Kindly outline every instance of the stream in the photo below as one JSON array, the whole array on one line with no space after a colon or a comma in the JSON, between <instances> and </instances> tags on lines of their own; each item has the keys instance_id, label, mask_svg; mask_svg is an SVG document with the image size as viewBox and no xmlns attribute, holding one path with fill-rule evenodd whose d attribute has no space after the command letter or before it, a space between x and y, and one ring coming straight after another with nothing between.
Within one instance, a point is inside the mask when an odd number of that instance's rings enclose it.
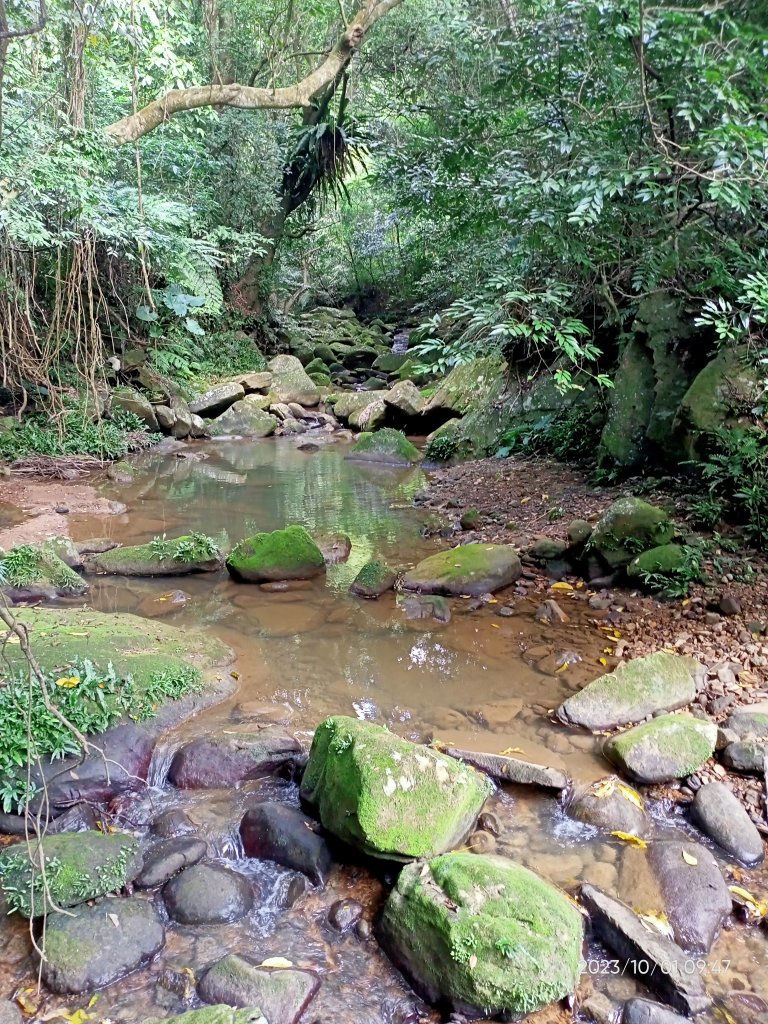
<instances>
[{"instance_id":1,"label":"stream","mask_svg":"<svg viewBox=\"0 0 768 1024\"><path fill-rule=\"evenodd\" d=\"M239 952L256 962L281 956L322 976L321 989L302 1020L327 1024L399 1024L440 1019L414 995L366 931L339 936L327 922L328 908L341 897L359 900L371 925L395 874L350 864L336 866L325 892L315 889L294 871L243 857L237 826L248 803L267 798L299 804L296 782L273 777L232 790L178 791L164 778L173 752L190 738L240 727L269 704L307 744L314 726L331 713L375 721L415 741L450 738L455 745L516 749L525 757L565 769L579 784L594 781L612 770L599 753L601 738L569 731L551 722L546 713L597 674L605 637L588 618L587 603L581 602L566 625L552 626L533 619L539 601L508 591L479 609L460 599L451 600L451 622L407 618L393 593L368 603L349 596L348 587L363 564L376 555L398 565L412 564L446 543L421 536L423 517L411 499L426 484L422 470L396 470L344 460L345 444L320 436L317 451L302 451L307 437L192 444L179 454L144 453L133 460L136 472L132 483L103 482L103 495L126 504L126 514L110 517L70 516L73 540L107 536L127 545L198 530L213 536L224 550L250 535L299 522L314 535L345 532L353 544L348 560L328 567L327 575L280 593L230 581L225 573L167 579L93 578L88 607L103 611L129 612L218 636L235 650L237 690L229 699L181 725L159 744L147 788L113 808L117 825L143 835L157 815L174 808L186 811L209 843L209 854L251 877L257 894L253 912L234 925L167 927L167 945L152 964L103 991L89 1009L89 997L43 997L35 1019L54 1020L57 1014L87 1007L92 1020L128 1024L179 1013L195 1004L190 980L228 952ZM556 798L536 788L504 786L487 803L500 822L500 835L488 839L495 852L512 857L571 892L584 880L615 893L620 884L623 843L565 816ZM701 1024L757 1024L768 1019L768 968L765 933L736 922L721 935L707 959L706 986L716 1002ZM35 983L36 971L25 922L7 917L0 927L0 996ZM596 948L588 952L584 992L594 986L617 1000L648 993L629 976L598 967L612 956ZM701 835L684 823L673 802L653 808L657 835L684 830L701 841ZM187 604L172 612L158 597L176 588L188 594ZM768 880L765 867L743 884L763 890ZM497 611L506 601L515 612L503 618ZM562 671L562 654L572 663Z\"/></svg>"}]
</instances>

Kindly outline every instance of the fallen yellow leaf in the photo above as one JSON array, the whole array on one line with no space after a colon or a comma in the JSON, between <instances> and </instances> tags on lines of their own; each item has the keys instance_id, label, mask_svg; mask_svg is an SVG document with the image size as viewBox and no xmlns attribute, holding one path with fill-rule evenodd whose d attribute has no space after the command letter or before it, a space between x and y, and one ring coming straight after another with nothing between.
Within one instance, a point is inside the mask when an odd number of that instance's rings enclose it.
<instances>
[{"instance_id":1,"label":"fallen yellow leaf","mask_svg":"<svg viewBox=\"0 0 768 1024\"><path fill-rule=\"evenodd\" d=\"M597 659L599 663L603 666L607 666L607 660L605 657L601 657Z\"/></svg>"},{"instance_id":2,"label":"fallen yellow leaf","mask_svg":"<svg viewBox=\"0 0 768 1024\"><path fill-rule=\"evenodd\" d=\"M293 963L289 960L283 957L270 957L258 966L262 967L280 969L287 969L293 967Z\"/></svg>"},{"instance_id":3,"label":"fallen yellow leaf","mask_svg":"<svg viewBox=\"0 0 768 1024\"><path fill-rule=\"evenodd\" d=\"M564 581L559 581L552 584L551 589L555 590L568 591L572 591L573 587L568 583Z\"/></svg>"},{"instance_id":4,"label":"fallen yellow leaf","mask_svg":"<svg viewBox=\"0 0 768 1024\"><path fill-rule=\"evenodd\" d=\"M524 753L524 749L517 747L508 747L500 752L500 756L509 756L515 753Z\"/></svg>"},{"instance_id":5,"label":"fallen yellow leaf","mask_svg":"<svg viewBox=\"0 0 768 1024\"><path fill-rule=\"evenodd\" d=\"M612 831L610 834L620 840L638 848L643 849L647 848L647 842L639 837L635 835L621 831Z\"/></svg>"},{"instance_id":6,"label":"fallen yellow leaf","mask_svg":"<svg viewBox=\"0 0 768 1024\"><path fill-rule=\"evenodd\" d=\"M560 673L564 672L568 669L569 665L568 662L565 662L557 668L555 670L556 673Z\"/></svg>"},{"instance_id":7,"label":"fallen yellow leaf","mask_svg":"<svg viewBox=\"0 0 768 1024\"><path fill-rule=\"evenodd\" d=\"M694 866L698 864L697 858L684 849L682 851L682 857L685 862L690 865Z\"/></svg>"},{"instance_id":8,"label":"fallen yellow leaf","mask_svg":"<svg viewBox=\"0 0 768 1024\"><path fill-rule=\"evenodd\" d=\"M619 782L617 785L618 790L624 798L635 804L638 808L643 809L644 805L642 800L638 793L623 783Z\"/></svg>"},{"instance_id":9,"label":"fallen yellow leaf","mask_svg":"<svg viewBox=\"0 0 768 1024\"><path fill-rule=\"evenodd\" d=\"M599 799L603 799L613 794L615 790L615 782L611 779L607 779L599 784L594 791L593 795Z\"/></svg>"},{"instance_id":10,"label":"fallen yellow leaf","mask_svg":"<svg viewBox=\"0 0 768 1024\"><path fill-rule=\"evenodd\" d=\"M668 938L672 938L674 934L670 922L664 913L648 912L646 913L638 913L638 915L643 922L661 934Z\"/></svg>"}]
</instances>

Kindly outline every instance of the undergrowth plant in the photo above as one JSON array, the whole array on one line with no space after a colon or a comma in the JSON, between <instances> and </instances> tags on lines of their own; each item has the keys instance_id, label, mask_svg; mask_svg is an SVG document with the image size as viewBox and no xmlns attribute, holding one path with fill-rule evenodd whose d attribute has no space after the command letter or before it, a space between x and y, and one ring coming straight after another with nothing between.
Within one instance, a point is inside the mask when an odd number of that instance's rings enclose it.
<instances>
[{"instance_id":1,"label":"undergrowth plant","mask_svg":"<svg viewBox=\"0 0 768 1024\"><path fill-rule=\"evenodd\" d=\"M216 558L219 554L219 549L215 540L211 537L199 532L194 532L187 536L175 539L168 539L164 536L153 538L149 545L152 553L161 559L171 559L185 563L201 561Z\"/></svg>"},{"instance_id":2,"label":"undergrowth plant","mask_svg":"<svg viewBox=\"0 0 768 1024\"><path fill-rule=\"evenodd\" d=\"M0 434L0 458L9 461L37 456L89 455L106 460L113 460L149 445L160 436L149 433L144 422L133 413L118 410L108 419L94 420L93 413L84 402L78 402L67 409L59 421L52 421L44 413L32 413Z\"/></svg>"},{"instance_id":3,"label":"undergrowth plant","mask_svg":"<svg viewBox=\"0 0 768 1024\"><path fill-rule=\"evenodd\" d=\"M715 432L711 451L699 468L703 479L708 485L711 500L719 501L735 521L742 524L748 537L757 547L764 548L768 542L768 433L757 428L724 428Z\"/></svg>"}]
</instances>

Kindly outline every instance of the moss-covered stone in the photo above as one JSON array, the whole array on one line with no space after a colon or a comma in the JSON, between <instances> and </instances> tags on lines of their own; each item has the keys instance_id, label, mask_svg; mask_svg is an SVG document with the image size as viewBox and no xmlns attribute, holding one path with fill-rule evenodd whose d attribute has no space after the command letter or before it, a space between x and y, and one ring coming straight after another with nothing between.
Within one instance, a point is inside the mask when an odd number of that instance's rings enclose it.
<instances>
[{"instance_id":1,"label":"moss-covered stone","mask_svg":"<svg viewBox=\"0 0 768 1024\"><path fill-rule=\"evenodd\" d=\"M403 585L405 589L437 594L458 595L470 594L474 596L490 593L509 585L521 576L522 566L515 548L510 545L498 545L477 543L464 545L429 556L404 575Z\"/></svg>"},{"instance_id":2,"label":"moss-covered stone","mask_svg":"<svg viewBox=\"0 0 768 1024\"><path fill-rule=\"evenodd\" d=\"M403 417L410 419L417 417L422 413L427 402L413 382L406 380L397 382L391 389L384 398L385 404Z\"/></svg>"},{"instance_id":3,"label":"moss-covered stone","mask_svg":"<svg viewBox=\"0 0 768 1024\"><path fill-rule=\"evenodd\" d=\"M691 316L687 315L679 295L660 290L643 297L639 304L634 329L645 336L648 347L652 353L655 378L655 395L647 430L647 439L661 449L668 452L670 439L673 434L673 424L682 399L692 380L692 374L686 357L695 328Z\"/></svg>"},{"instance_id":4,"label":"moss-covered stone","mask_svg":"<svg viewBox=\"0 0 768 1024\"><path fill-rule=\"evenodd\" d=\"M528 554L538 561L550 561L562 558L567 548L567 544L559 538L541 537L532 543L528 549Z\"/></svg>"},{"instance_id":5,"label":"moss-covered stone","mask_svg":"<svg viewBox=\"0 0 768 1024\"><path fill-rule=\"evenodd\" d=\"M61 597L76 597L86 595L90 587L56 552L52 541L39 546L29 545L18 545L6 553L0 552L0 582L5 585L1 588L11 599L35 598L50 599Z\"/></svg>"},{"instance_id":6,"label":"moss-covered stone","mask_svg":"<svg viewBox=\"0 0 768 1024\"><path fill-rule=\"evenodd\" d=\"M258 395L248 395L236 402L214 420L207 425L208 433L213 437L236 435L256 437L266 437L273 434L279 422L277 418L266 412L266 408L277 399L271 394L266 397Z\"/></svg>"},{"instance_id":7,"label":"moss-covered stone","mask_svg":"<svg viewBox=\"0 0 768 1024\"><path fill-rule=\"evenodd\" d=\"M473 530L477 528L480 522L480 513L478 509L473 507L465 510L460 517L460 525L463 530Z\"/></svg>"},{"instance_id":8,"label":"moss-covered stone","mask_svg":"<svg viewBox=\"0 0 768 1024\"><path fill-rule=\"evenodd\" d=\"M189 1011L177 1016L167 1018L146 1020L143 1024L269 1024L259 1008L251 1008L237 1009L221 1004Z\"/></svg>"},{"instance_id":9,"label":"moss-covered stone","mask_svg":"<svg viewBox=\"0 0 768 1024\"><path fill-rule=\"evenodd\" d=\"M397 577L397 572L383 561L373 560L366 563L360 570L350 587L350 592L357 596L369 599L377 598L394 587Z\"/></svg>"},{"instance_id":10,"label":"moss-covered stone","mask_svg":"<svg viewBox=\"0 0 768 1024\"><path fill-rule=\"evenodd\" d=\"M335 415L342 421L348 421L353 414L360 411L377 399L382 399L387 392L382 390L377 392L344 392L333 396L329 396L328 400L333 406Z\"/></svg>"},{"instance_id":11,"label":"moss-covered stone","mask_svg":"<svg viewBox=\"0 0 768 1024\"><path fill-rule=\"evenodd\" d=\"M324 721L316 731L301 788L301 797L316 808L323 826L341 840L373 856L399 860L433 856L455 847L470 832L492 787L485 777L451 758L396 737L380 726L337 715Z\"/></svg>"},{"instance_id":12,"label":"moss-covered stone","mask_svg":"<svg viewBox=\"0 0 768 1024\"><path fill-rule=\"evenodd\" d=\"M318 388L325 388L330 387L332 383L331 378L327 373L319 372L313 372L308 375L309 377Z\"/></svg>"},{"instance_id":13,"label":"moss-covered stone","mask_svg":"<svg viewBox=\"0 0 768 1024\"><path fill-rule=\"evenodd\" d=\"M107 574L139 577L174 576L216 571L223 567L223 556L211 539L200 535L185 535L175 538L158 540L144 544L118 547L91 557L87 566L94 571Z\"/></svg>"},{"instance_id":14,"label":"moss-covered stone","mask_svg":"<svg viewBox=\"0 0 768 1024\"><path fill-rule=\"evenodd\" d=\"M649 784L670 781L686 777L698 770L713 754L717 738L717 728L714 723L683 714L660 716L608 739L604 747L605 755L637 782Z\"/></svg>"},{"instance_id":15,"label":"moss-covered stone","mask_svg":"<svg viewBox=\"0 0 768 1024\"><path fill-rule=\"evenodd\" d=\"M126 388L118 388L113 392L111 400L111 409L114 411L127 412L137 416L145 423L147 429L154 432L158 430L158 421L153 407L147 398L134 389Z\"/></svg>"},{"instance_id":16,"label":"moss-covered stone","mask_svg":"<svg viewBox=\"0 0 768 1024\"><path fill-rule=\"evenodd\" d=\"M506 365L500 356L487 356L456 366L440 384L424 409L425 416L438 412L462 416L483 402L504 375Z\"/></svg>"},{"instance_id":17,"label":"moss-covered stone","mask_svg":"<svg viewBox=\"0 0 768 1024\"><path fill-rule=\"evenodd\" d=\"M306 373L311 376L314 373L328 374L329 371L328 364L320 358L314 357L305 367Z\"/></svg>"},{"instance_id":18,"label":"moss-covered stone","mask_svg":"<svg viewBox=\"0 0 768 1024\"><path fill-rule=\"evenodd\" d=\"M378 355L373 364L373 368L380 370L386 373L395 373L401 369L408 359L407 354L403 353L395 353L390 351Z\"/></svg>"},{"instance_id":19,"label":"moss-covered stone","mask_svg":"<svg viewBox=\"0 0 768 1024\"><path fill-rule=\"evenodd\" d=\"M655 547L668 544L675 534L675 528L666 512L638 498L626 497L615 501L600 518L590 538L590 549L595 551L613 570L628 565L637 554Z\"/></svg>"},{"instance_id":20,"label":"moss-covered stone","mask_svg":"<svg viewBox=\"0 0 768 1024\"><path fill-rule=\"evenodd\" d=\"M325 343L322 343L315 346L314 351L314 358L321 361L323 363L329 368L332 363L336 362L336 356L330 345Z\"/></svg>"},{"instance_id":21,"label":"moss-covered stone","mask_svg":"<svg viewBox=\"0 0 768 1024\"><path fill-rule=\"evenodd\" d=\"M10 906L26 917L37 917L53 907L68 908L121 889L138 875L142 864L138 841L134 837L118 833L106 834L94 831L47 836L40 841L22 842L0 852L0 882ZM46 899L46 889L51 899Z\"/></svg>"},{"instance_id":22,"label":"moss-covered stone","mask_svg":"<svg viewBox=\"0 0 768 1024\"><path fill-rule=\"evenodd\" d=\"M387 414L387 408L383 400L377 397L366 404L350 413L348 420L350 426L358 430L369 432L377 430L385 421Z\"/></svg>"},{"instance_id":23,"label":"moss-covered stone","mask_svg":"<svg viewBox=\"0 0 768 1024\"><path fill-rule=\"evenodd\" d=\"M627 469L641 465L647 454L647 434L655 397L655 376L651 352L638 338L632 338L625 348L614 379L614 387L611 392L609 415L601 436L601 461Z\"/></svg>"},{"instance_id":24,"label":"moss-covered stone","mask_svg":"<svg viewBox=\"0 0 768 1024\"><path fill-rule=\"evenodd\" d=\"M325 571L325 562L322 552L303 526L291 526L281 530L257 534L237 545L227 558L226 566L233 579L249 582L264 582L311 578Z\"/></svg>"},{"instance_id":25,"label":"moss-covered stone","mask_svg":"<svg viewBox=\"0 0 768 1024\"><path fill-rule=\"evenodd\" d=\"M408 466L418 463L421 459L421 455L417 448L410 442L402 432L391 428L384 428L374 432L364 432L360 436L347 457L351 459L395 465Z\"/></svg>"},{"instance_id":26,"label":"moss-covered stone","mask_svg":"<svg viewBox=\"0 0 768 1024\"><path fill-rule=\"evenodd\" d=\"M686 568L690 555L690 549L682 545L672 543L659 546L644 552L633 559L627 567L627 575L631 578L638 578L642 580L648 575L653 575L673 577Z\"/></svg>"},{"instance_id":27,"label":"moss-covered stone","mask_svg":"<svg viewBox=\"0 0 768 1024\"><path fill-rule=\"evenodd\" d=\"M631 660L618 667L614 672L601 676L567 699L558 710L558 716L564 723L598 731L613 728L619 725L638 722L655 713L676 710L691 703L696 697L696 679L705 670L695 659L660 651L647 656Z\"/></svg>"},{"instance_id":28,"label":"moss-covered stone","mask_svg":"<svg viewBox=\"0 0 768 1024\"><path fill-rule=\"evenodd\" d=\"M576 906L567 896L532 872L507 858L454 853L432 859L427 865L410 865L404 868L384 908L380 929L382 943L393 960L404 969L419 991L431 1002L474 1017L508 1019L532 1012L573 993L578 982L583 936L582 916Z\"/></svg>"},{"instance_id":29,"label":"moss-covered stone","mask_svg":"<svg viewBox=\"0 0 768 1024\"><path fill-rule=\"evenodd\" d=\"M273 375L273 379L271 387L278 397L279 401L287 403L295 402L303 406L312 407L318 405L320 399L320 395L316 385L310 379L300 361L295 356L281 355L272 359L268 364L268 368ZM312 354L306 362L311 362Z\"/></svg>"}]
</instances>

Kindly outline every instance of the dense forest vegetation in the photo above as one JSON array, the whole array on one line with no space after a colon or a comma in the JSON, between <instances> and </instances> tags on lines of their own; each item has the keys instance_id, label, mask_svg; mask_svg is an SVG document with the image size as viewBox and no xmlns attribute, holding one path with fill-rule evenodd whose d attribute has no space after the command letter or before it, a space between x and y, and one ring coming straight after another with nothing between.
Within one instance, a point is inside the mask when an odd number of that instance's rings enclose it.
<instances>
[{"instance_id":1,"label":"dense forest vegetation","mask_svg":"<svg viewBox=\"0 0 768 1024\"><path fill-rule=\"evenodd\" d=\"M768 9L764 3L549 0L198 0L113 2L0 0L0 315L4 397L9 416L32 412L25 434L7 420L1 455L91 448L119 453L130 416L95 440L89 423L100 388L143 358L144 388L169 378L184 387L258 365L258 354L287 348L298 315L315 307L352 307L362 319L410 326L421 386L477 355L503 354L504 398L546 376L567 394L597 387L588 413L533 403L532 415L498 418L482 454L539 446L560 455L600 451L601 473L610 477L658 462L717 456L707 472L723 490L750 486L762 511L768 487L761 472L764 332L768 314L765 73ZM720 370L696 409L682 400L702 369L718 358ZM70 442L54 441L33 415L54 413Z\"/></svg>"}]
</instances>

